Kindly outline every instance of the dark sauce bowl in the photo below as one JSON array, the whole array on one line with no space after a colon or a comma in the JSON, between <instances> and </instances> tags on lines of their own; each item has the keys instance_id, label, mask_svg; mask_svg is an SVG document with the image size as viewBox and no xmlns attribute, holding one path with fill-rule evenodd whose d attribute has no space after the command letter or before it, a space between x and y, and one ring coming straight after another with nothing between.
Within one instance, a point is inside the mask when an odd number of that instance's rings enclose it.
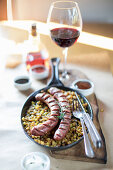
<instances>
[{"instance_id":1,"label":"dark sauce bowl","mask_svg":"<svg viewBox=\"0 0 113 170\"><path fill-rule=\"evenodd\" d=\"M14 85L17 89L22 91L27 90L31 87L31 81L29 77L30 76L17 76L14 80Z\"/></svg>"}]
</instances>

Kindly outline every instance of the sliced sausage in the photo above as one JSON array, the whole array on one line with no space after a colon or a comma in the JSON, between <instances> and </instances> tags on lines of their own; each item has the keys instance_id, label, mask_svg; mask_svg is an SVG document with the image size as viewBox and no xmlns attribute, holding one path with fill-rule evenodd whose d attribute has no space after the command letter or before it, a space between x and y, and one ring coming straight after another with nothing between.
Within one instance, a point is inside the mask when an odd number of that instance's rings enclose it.
<instances>
[{"instance_id":1,"label":"sliced sausage","mask_svg":"<svg viewBox=\"0 0 113 170\"><path fill-rule=\"evenodd\" d=\"M39 100L47 104L51 111L51 115L48 120L41 124L33 127L31 131L31 134L37 136L42 136L51 131L57 124L59 120L58 119L59 114L60 110L59 106L57 102L54 98L54 97L49 94L44 92L45 93L40 93L35 96L36 100Z\"/></svg>"},{"instance_id":2,"label":"sliced sausage","mask_svg":"<svg viewBox=\"0 0 113 170\"><path fill-rule=\"evenodd\" d=\"M64 116L60 123L60 124L54 135L54 139L57 140L61 140L65 137L68 132L70 127L71 117L71 113L70 106L68 100L61 90L55 87L52 87L48 90L50 94L54 96L54 99L55 97L58 101L61 108L62 115L63 113L64 115Z\"/></svg>"}]
</instances>

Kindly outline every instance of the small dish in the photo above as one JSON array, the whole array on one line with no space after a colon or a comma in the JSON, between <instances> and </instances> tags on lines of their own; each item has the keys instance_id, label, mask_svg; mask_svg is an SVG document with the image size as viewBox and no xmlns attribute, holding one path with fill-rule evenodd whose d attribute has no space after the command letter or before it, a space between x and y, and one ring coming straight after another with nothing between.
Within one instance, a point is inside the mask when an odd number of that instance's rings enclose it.
<instances>
[{"instance_id":1,"label":"small dish","mask_svg":"<svg viewBox=\"0 0 113 170\"><path fill-rule=\"evenodd\" d=\"M92 81L85 79L77 79L79 80L75 80L72 84L71 87L76 90L78 91L85 96L91 95L94 91L94 83Z\"/></svg>"},{"instance_id":2,"label":"small dish","mask_svg":"<svg viewBox=\"0 0 113 170\"><path fill-rule=\"evenodd\" d=\"M30 68L30 73L33 78L41 80L42 79L44 79L48 77L49 73L49 68L48 70L45 66L41 65L35 65Z\"/></svg>"},{"instance_id":3,"label":"small dish","mask_svg":"<svg viewBox=\"0 0 113 170\"><path fill-rule=\"evenodd\" d=\"M17 89L22 91L27 90L31 87L31 81L29 77L30 76L17 76L14 80L14 85Z\"/></svg>"},{"instance_id":4,"label":"small dish","mask_svg":"<svg viewBox=\"0 0 113 170\"><path fill-rule=\"evenodd\" d=\"M42 152L32 152L27 154L22 158L21 162L21 166L22 170L29 170L27 169L32 170L39 170L37 169L44 170L50 170L50 160L48 156L44 153Z\"/></svg>"}]
</instances>

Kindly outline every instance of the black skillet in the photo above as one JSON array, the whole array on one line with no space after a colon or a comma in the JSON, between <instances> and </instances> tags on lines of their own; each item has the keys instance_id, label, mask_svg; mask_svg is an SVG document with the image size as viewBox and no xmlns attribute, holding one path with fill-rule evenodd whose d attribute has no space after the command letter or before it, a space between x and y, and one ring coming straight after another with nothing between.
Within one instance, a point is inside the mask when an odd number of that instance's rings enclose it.
<instances>
[{"instance_id":1,"label":"black skillet","mask_svg":"<svg viewBox=\"0 0 113 170\"><path fill-rule=\"evenodd\" d=\"M34 141L27 133L24 128L23 122L22 121L22 117L25 116L27 111L30 106L32 101L35 101L35 96L36 94L41 92L43 89L43 91L47 91L50 87L58 87L58 88L63 90L66 91L74 91L79 94L88 105L87 109L89 114L90 114L90 115L93 120L93 112L90 104L86 98L81 94L75 90L71 88L67 87L65 87L61 81L59 79L58 68L60 61L60 59L58 58L53 58L52 60L51 58L52 68L52 76L49 83L48 83L47 87L44 88L34 92L29 96L23 106L21 113L21 123L24 131L27 136L34 142L39 145L49 149L52 150L60 150L69 148L73 146L74 145L75 145L83 139L83 137L82 137L77 141L65 146L54 147L50 147L45 145L42 145Z\"/></svg>"}]
</instances>

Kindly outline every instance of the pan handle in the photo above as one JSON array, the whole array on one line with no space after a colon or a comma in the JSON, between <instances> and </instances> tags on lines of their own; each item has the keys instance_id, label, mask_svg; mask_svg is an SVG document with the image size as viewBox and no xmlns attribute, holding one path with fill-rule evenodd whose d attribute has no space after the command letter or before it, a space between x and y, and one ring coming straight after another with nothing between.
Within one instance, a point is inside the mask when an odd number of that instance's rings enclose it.
<instances>
[{"instance_id":1,"label":"pan handle","mask_svg":"<svg viewBox=\"0 0 113 170\"><path fill-rule=\"evenodd\" d=\"M59 74L58 69L60 61L60 58L53 58L51 59L52 71L52 76L48 84L48 86L65 86L63 84L59 79Z\"/></svg>"}]
</instances>

